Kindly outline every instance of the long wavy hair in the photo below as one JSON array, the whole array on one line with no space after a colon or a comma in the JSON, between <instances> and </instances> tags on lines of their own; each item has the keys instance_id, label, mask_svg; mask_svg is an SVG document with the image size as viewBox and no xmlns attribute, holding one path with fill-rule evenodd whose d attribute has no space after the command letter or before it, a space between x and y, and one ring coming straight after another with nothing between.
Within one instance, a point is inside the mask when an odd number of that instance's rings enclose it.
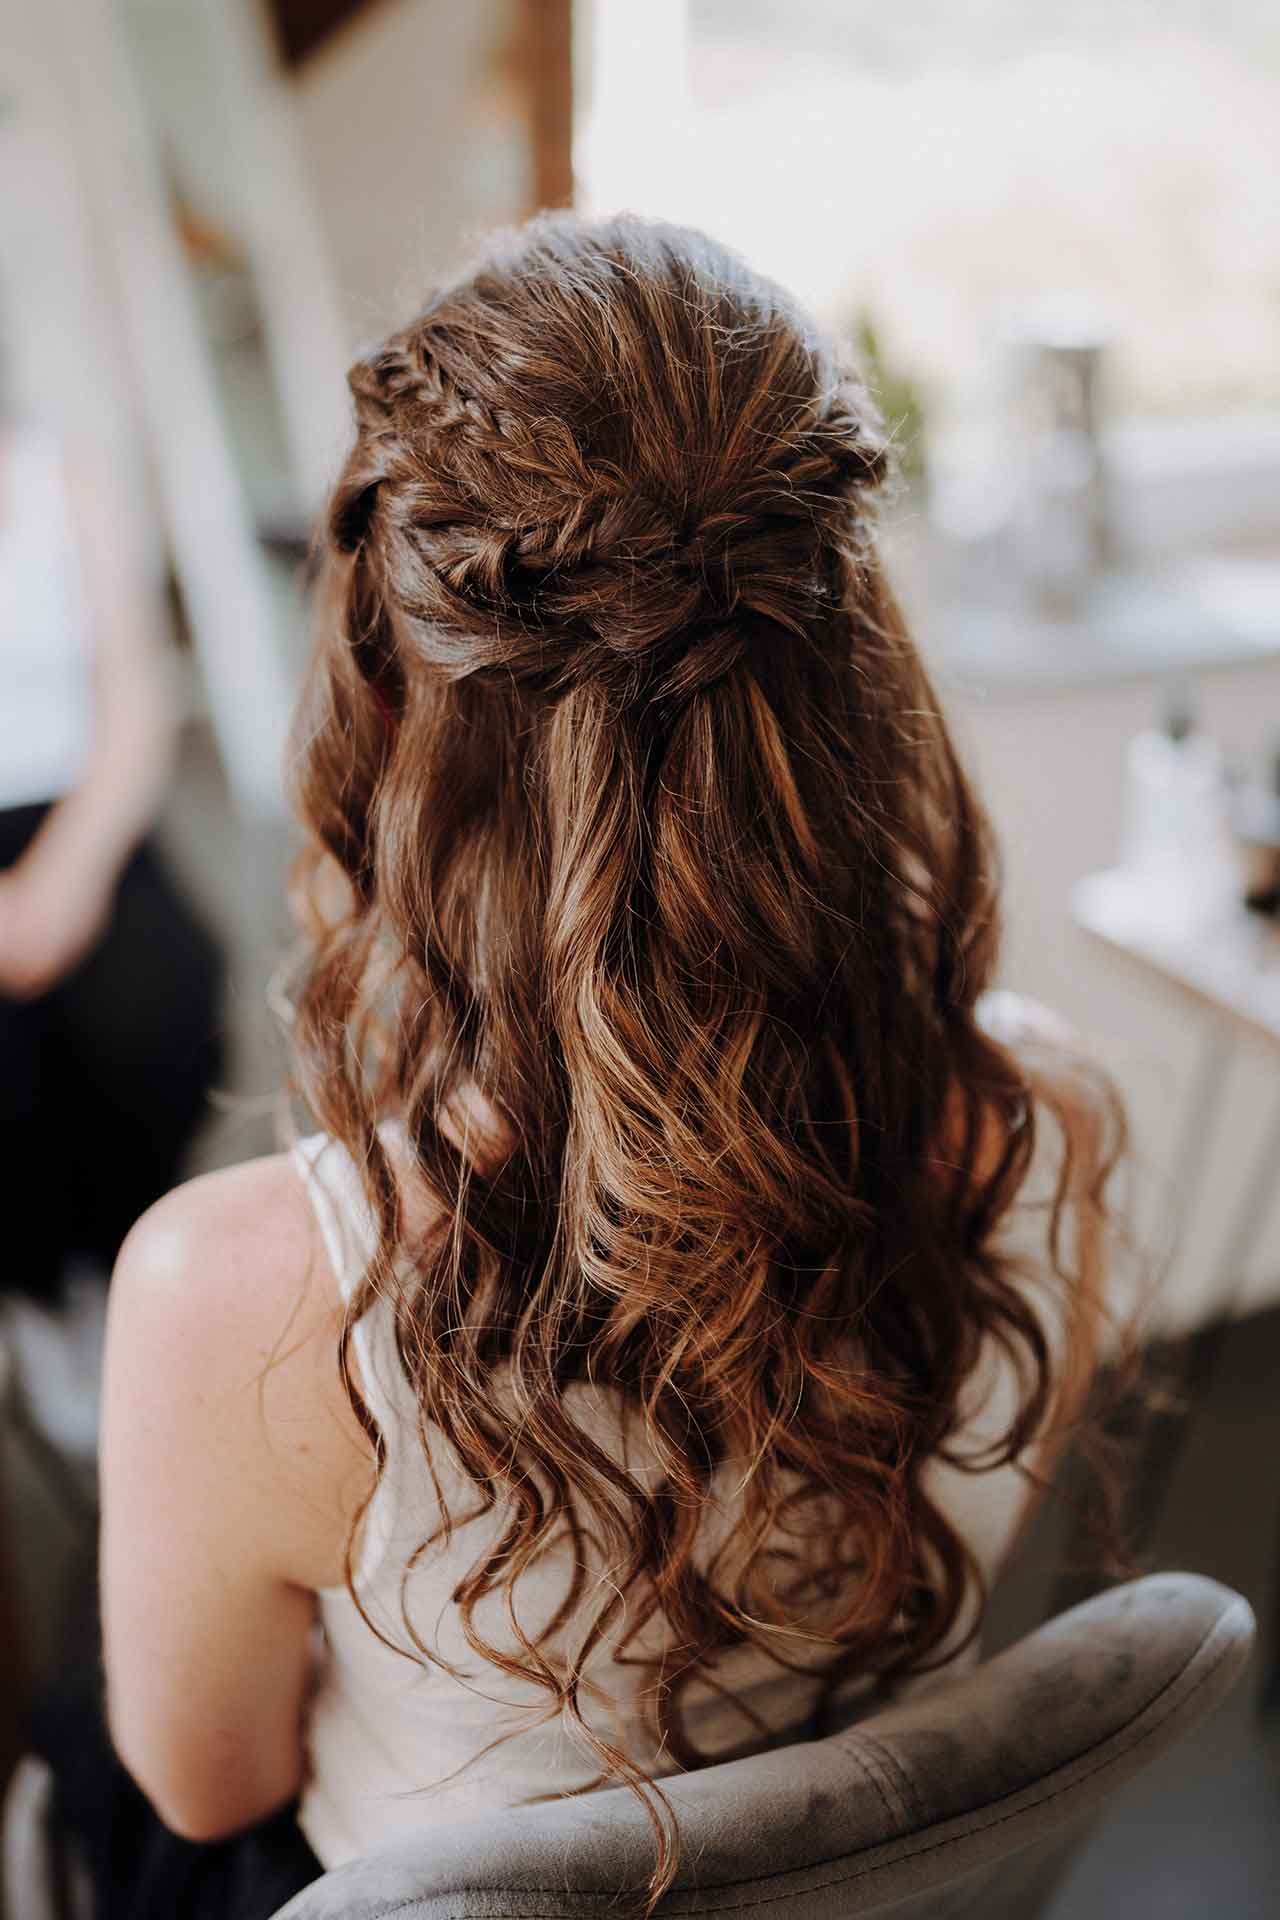
<instances>
[{"instance_id":1,"label":"long wavy hair","mask_svg":"<svg viewBox=\"0 0 1280 1920\"><path fill-rule=\"evenodd\" d=\"M980 1004L997 960L997 879L990 834L878 558L874 498L887 472L885 434L859 378L781 290L700 234L628 217L595 223L546 216L504 240L351 373L357 431L328 515L319 643L297 734L296 784L310 841L298 889L308 946L293 1028L297 1089L362 1170L380 1238L342 1339L346 1390L382 1464L381 1437L347 1360L351 1326L388 1297L427 1455L442 1435L499 1527L454 1596L474 1650L536 1683L614 1777L643 1794L659 1839L653 1899L674 1873L675 1835L659 1789L583 1715L584 1669L605 1644L620 1661L656 1618L674 1651L648 1691L668 1752L696 1765L680 1716L685 1689L746 1643L786 1664L796 1631L830 1640L826 1680L914 1673L948 1654L978 1568L926 1484L928 1462L954 1456L975 1471L1013 1460L1074 1413L1094 1356L1109 1103L1079 1071L1042 1070L985 1029ZM579 1579L555 1624L561 1642L486 1643L475 1610L568 1532L594 1541L610 1580ZM1060 1283L1062 1338L999 1237L1049 1112L1063 1124L1042 1269ZM979 1457L963 1452L961 1393L990 1342L1014 1362L1021 1398L1006 1434ZM659 1474L633 1476L571 1411L575 1381L608 1384L640 1420ZM733 1461L737 1523L712 1557L698 1550L714 1475ZM381 1124L392 1115L408 1147L397 1161Z\"/></svg>"}]
</instances>

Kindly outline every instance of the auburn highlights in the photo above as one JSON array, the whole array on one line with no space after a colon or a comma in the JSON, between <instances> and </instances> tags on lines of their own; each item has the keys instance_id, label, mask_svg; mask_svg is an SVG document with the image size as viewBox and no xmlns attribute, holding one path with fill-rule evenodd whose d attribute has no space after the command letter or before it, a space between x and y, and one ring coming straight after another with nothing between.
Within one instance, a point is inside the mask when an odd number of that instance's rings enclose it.
<instances>
[{"instance_id":1,"label":"auburn highlights","mask_svg":"<svg viewBox=\"0 0 1280 1920\"><path fill-rule=\"evenodd\" d=\"M504 1518L456 1596L478 1657L531 1679L612 1776L645 1795L660 1839L654 1896L674 1871L674 1838L659 1792L585 1709L584 1672L594 1653L650 1662L652 1715L675 1762L698 1763L682 1731L682 1695L746 1642L787 1664L821 1647L825 1682L913 1673L952 1651L977 1568L928 1492L924 1467L956 1441L962 1390L990 1341L1017 1362L1021 1403L986 1467L1074 1419L1097 1339L1098 1244L1116 1115L1104 1088L997 1041L980 1016L998 952L997 878L990 836L878 557L875 514L888 460L882 427L857 376L779 289L699 234L628 218L593 224L557 214L506 238L351 373L357 432L328 516L319 643L297 738L297 790L310 841L297 889L308 945L293 1029L298 1091L363 1170L381 1238L349 1320L380 1295L394 1298L400 1358L420 1404L425 1474L439 1444L461 1462L475 1498L442 1532L481 1510ZM568 1534L581 1573L550 1631L517 1634L518 1654L488 1646L476 1609ZM999 1236L1047 1124L1061 1142L1039 1297ZM637 1474L574 1415L581 1383L620 1395L657 1469ZM707 1516L729 1483L736 1519L708 1540ZM377 1430L349 1366L348 1392L376 1448Z\"/></svg>"}]
</instances>

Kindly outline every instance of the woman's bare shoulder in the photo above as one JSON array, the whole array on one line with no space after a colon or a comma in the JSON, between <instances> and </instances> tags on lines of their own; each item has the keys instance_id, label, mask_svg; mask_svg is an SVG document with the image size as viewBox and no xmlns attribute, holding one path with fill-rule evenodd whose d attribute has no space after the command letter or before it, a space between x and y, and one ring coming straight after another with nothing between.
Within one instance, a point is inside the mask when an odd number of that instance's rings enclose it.
<instances>
[{"instance_id":1,"label":"woman's bare shoulder","mask_svg":"<svg viewBox=\"0 0 1280 1920\"><path fill-rule=\"evenodd\" d=\"M348 1525L367 1487L368 1446L347 1400L337 1365L344 1306L310 1202L292 1156L280 1153L203 1175L172 1191L140 1218L123 1247L112 1284L108 1332L108 1368L132 1377L135 1390L145 1395L156 1368L164 1367L171 1401L175 1387L207 1409L229 1478L239 1466L249 1473L265 1505L264 1524L278 1529L283 1573L304 1585L329 1585L339 1580Z\"/></svg>"},{"instance_id":2,"label":"woman's bare shoulder","mask_svg":"<svg viewBox=\"0 0 1280 1920\"><path fill-rule=\"evenodd\" d=\"M229 1255L262 1267L264 1274L281 1276L285 1266L300 1270L316 1237L310 1206L291 1154L280 1153L241 1162L194 1178L171 1190L142 1216L129 1235L124 1256L132 1268L144 1267L157 1283L191 1273L191 1261L212 1267L230 1281L235 1276L223 1265Z\"/></svg>"},{"instance_id":3,"label":"woman's bare shoulder","mask_svg":"<svg viewBox=\"0 0 1280 1920\"><path fill-rule=\"evenodd\" d=\"M342 1303L315 1216L292 1156L282 1153L245 1162L192 1179L163 1197L134 1226L119 1257L112 1294L126 1287L146 1309L188 1337L196 1336L237 1365L266 1363L276 1351L287 1324L293 1340L336 1336L341 1323Z\"/></svg>"}]
</instances>

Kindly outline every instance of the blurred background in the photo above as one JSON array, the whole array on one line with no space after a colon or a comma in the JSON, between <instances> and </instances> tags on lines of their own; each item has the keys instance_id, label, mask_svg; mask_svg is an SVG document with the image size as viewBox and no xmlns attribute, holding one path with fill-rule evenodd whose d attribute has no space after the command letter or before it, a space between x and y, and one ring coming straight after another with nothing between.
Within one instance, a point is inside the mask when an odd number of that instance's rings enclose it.
<instances>
[{"instance_id":1,"label":"blurred background","mask_svg":"<svg viewBox=\"0 0 1280 1920\"><path fill-rule=\"evenodd\" d=\"M0 864L69 871L130 876L138 834L153 865L126 948L125 886L86 932L47 907L58 886L0 889L0 1001L54 1007L65 1072L103 1072L72 1057L66 968L23 988L15 970L49 920L79 966L113 928L121 946L105 993L150 1035L154 1089L175 1062L215 1099L173 1097L171 1177L268 1149L284 1061L269 986L286 940L284 734L307 643L304 555L348 430L344 371L355 350L403 319L473 234L549 205L635 209L704 225L791 286L857 349L898 445L903 476L885 531L899 590L994 817L1008 874L1005 984L1065 1013L1103 1055L1129 1099L1139 1230L1164 1267L1150 1336L1184 1383L1185 1414L1162 1427L1139 1497L1147 1558L1202 1568L1248 1591L1265 1624L1257 1684L1191 1756L1116 1810L1063 1899L1176 1913L1264 1914L1280 1863L1280 1769L1270 1631L1280 1550L1280 614L1280 14L1269 0L967 0L466 0L0 0L0 819L13 827ZM16 1265L9 1289L8 1575L0 1589L12 1695L39 1682L77 1583L91 1491L95 1276L27 1300ZM993 1632L1027 1623L1057 1592L1049 1522ZM113 683L113 745L74 835L46 805L84 782ZM0 1034L11 1133L28 1135L34 1110L15 1064L31 1028ZM163 687L163 716L129 743L142 685ZM78 568L84 605L58 597Z\"/></svg>"}]
</instances>

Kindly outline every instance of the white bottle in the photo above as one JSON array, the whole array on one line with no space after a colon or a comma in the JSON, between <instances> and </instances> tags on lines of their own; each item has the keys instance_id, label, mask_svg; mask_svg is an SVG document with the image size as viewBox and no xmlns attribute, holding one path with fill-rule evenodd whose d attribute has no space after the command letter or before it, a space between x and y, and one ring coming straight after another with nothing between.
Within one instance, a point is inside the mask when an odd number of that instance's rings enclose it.
<instances>
[{"instance_id":1,"label":"white bottle","mask_svg":"<svg viewBox=\"0 0 1280 1920\"><path fill-rule=\"evenodd\" d=\"M1145 730L1129 742L1122 861L1154 917L1189 927L1217 917L1235 893L1236 871L1227 822L1227 791L1218 743L1196 725L1186 704L1178 700L1169 705L1162 728Z\"/></svg>"}]
</instances>

